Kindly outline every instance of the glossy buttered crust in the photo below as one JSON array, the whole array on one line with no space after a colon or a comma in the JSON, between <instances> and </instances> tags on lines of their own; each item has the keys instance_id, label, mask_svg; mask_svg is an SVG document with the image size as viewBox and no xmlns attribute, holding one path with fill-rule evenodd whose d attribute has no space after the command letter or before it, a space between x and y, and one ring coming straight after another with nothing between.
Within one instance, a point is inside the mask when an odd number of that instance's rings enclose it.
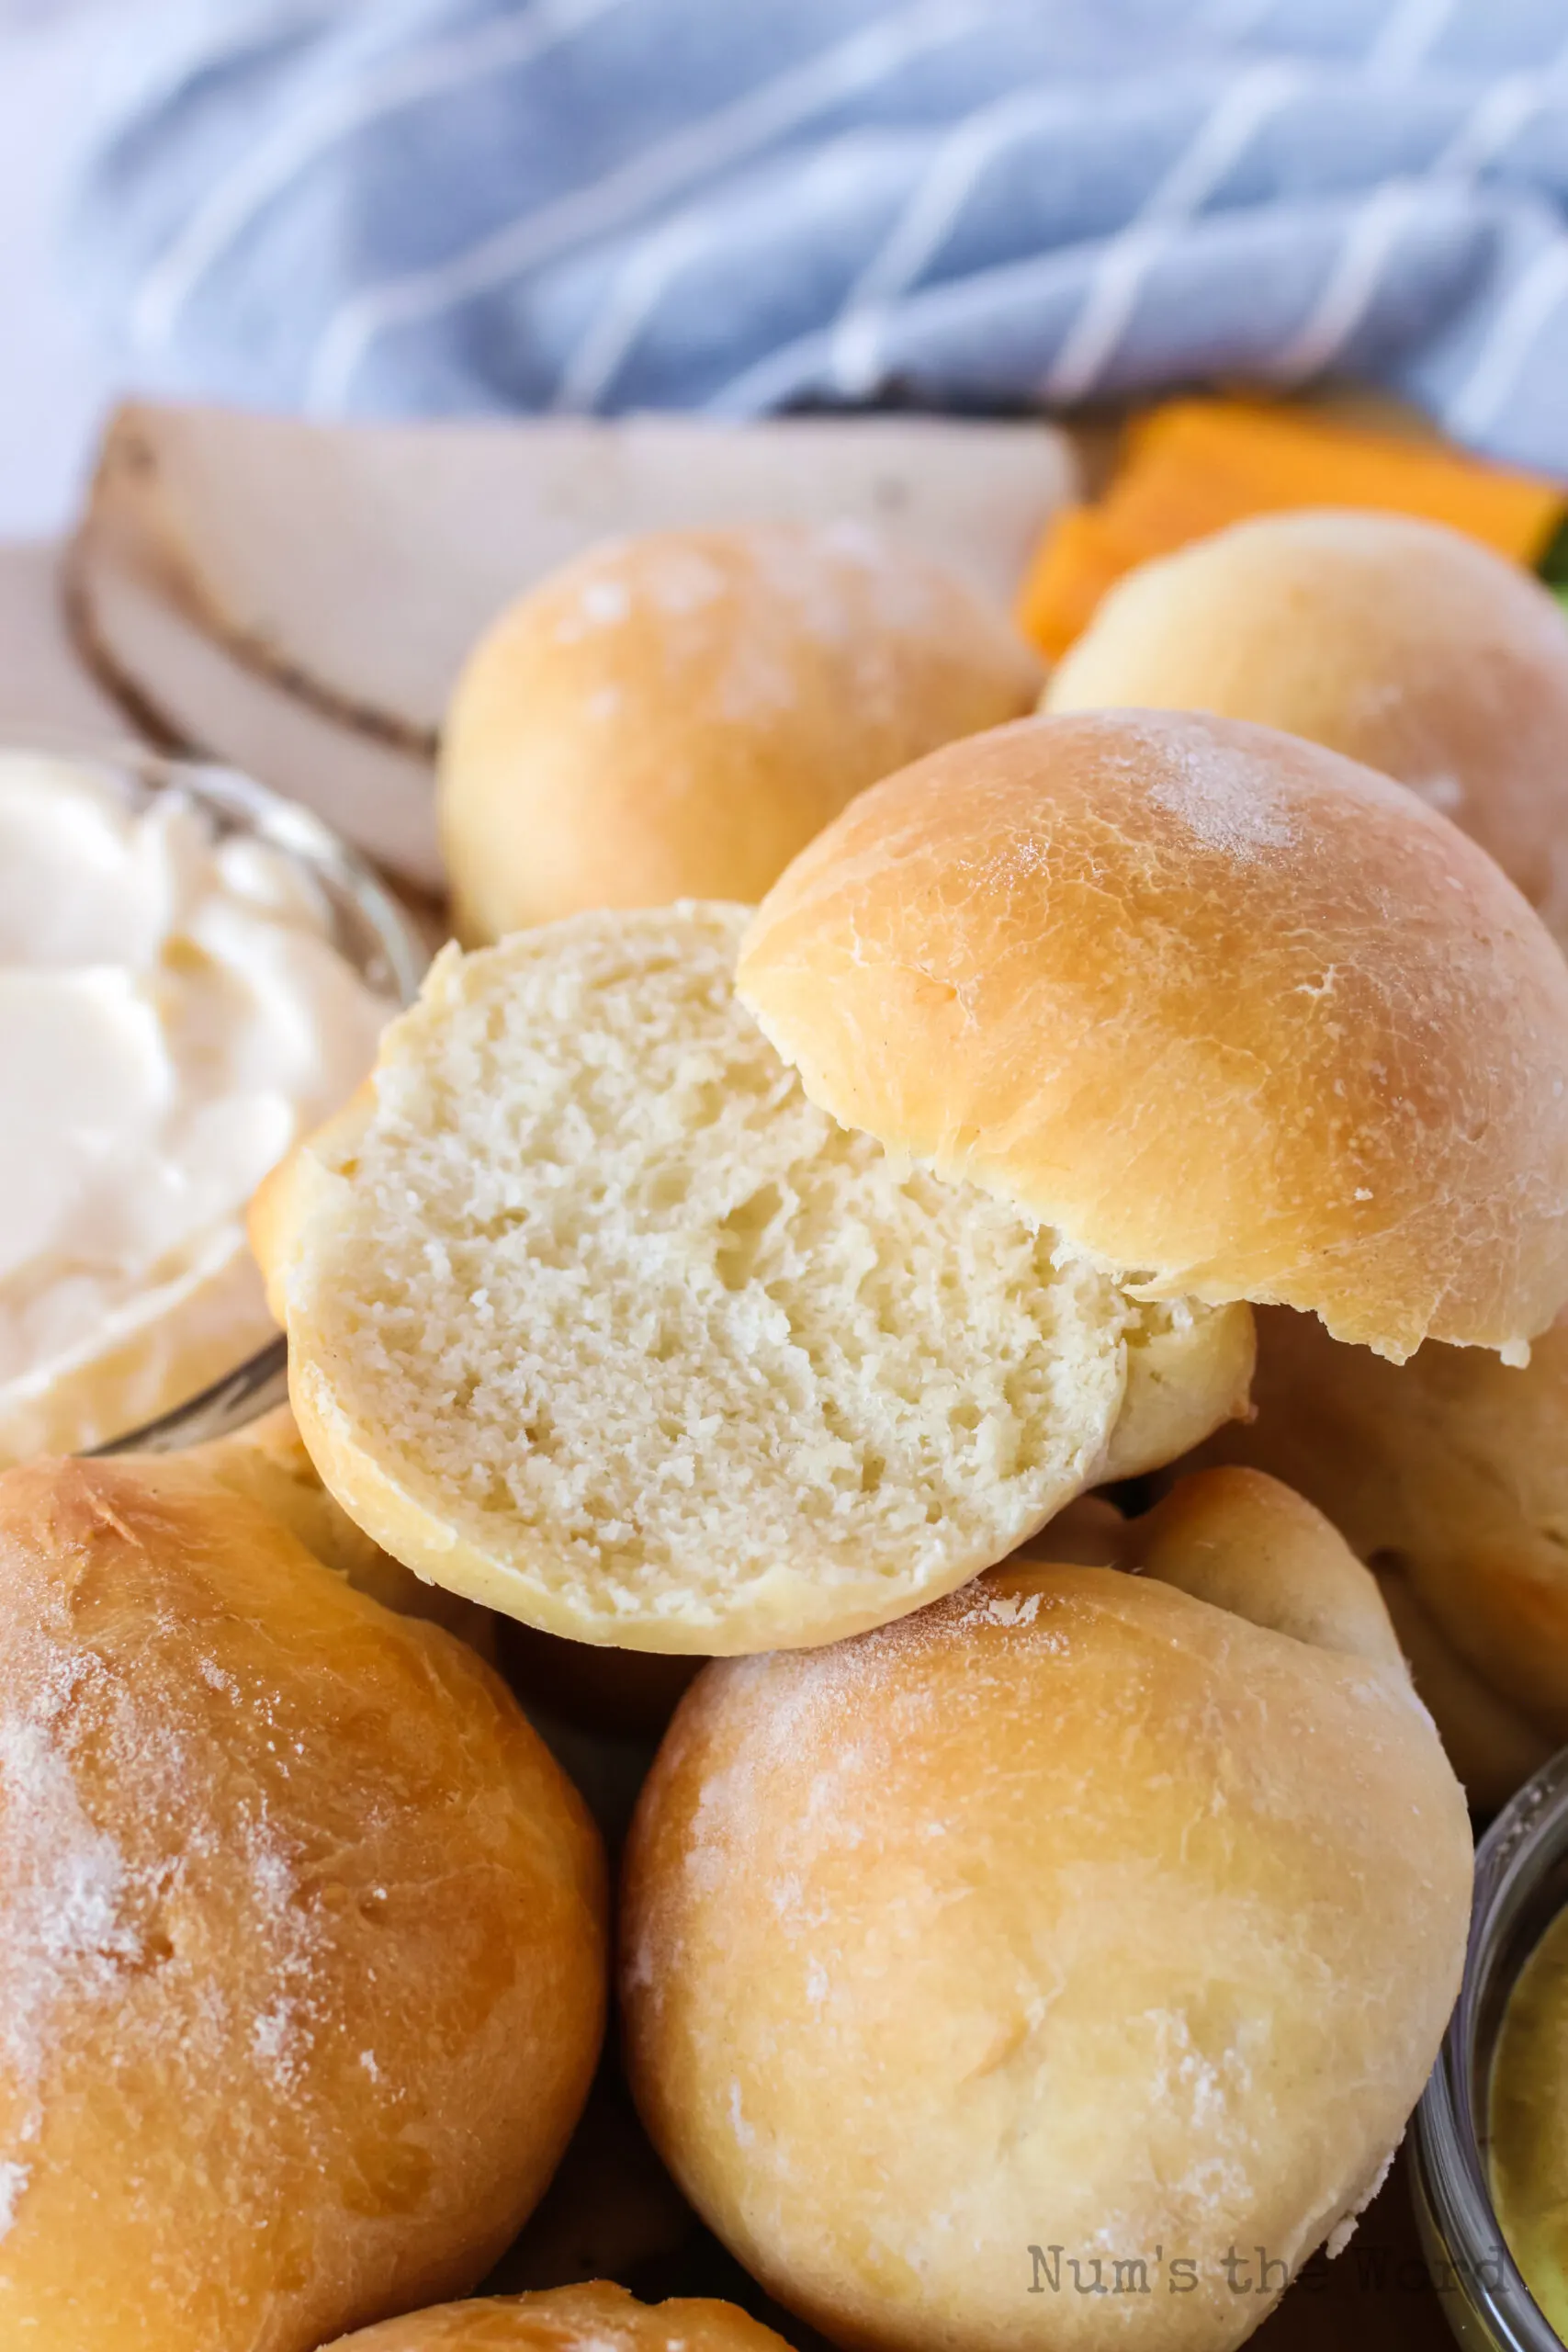
<instances>
[{"instance_id":1,"label":"glossy buttered crust","mask_svg":"<svg viewBox=\"0 0 1568 2352\"><path fill-rule=\"evenodd\" d=\"M453 2304L391 2321L326 2347L326 2352L787 2352L782 2338L732 2304L709 2299L674 2299L654 2305L642 2304L618 2286L600 2281L547 2291Z\"/></svg>"},{"instance_id":2,"label":"glossy buttered crust","mask_svg":"<svg viewBox=\"0 0 1568 2352\"><path fill-rule=\"evenodd\" d=\"M891 1148L1019 1201L1084 1249L1164 1295L1278 1301L1317 1312L1334 1333L1399 1359L1427 1337L1510 1349L1545 1328L1568 1292L1568 967L1529 907L1476 845L1404 789L1326 751L1256 726L1193 714L1115 712L1032 719L946 749L865 793L796 860L762 904L741 950L738 990L817 1102Z\"/></svg>"},{"instance_id":3,"label":"glossy buttered crust","mask_svg":"<svg viewBox=\"0 0 1568 2352\"><path fill-rule=\"evenodd\" d=\"M425 1618L459 1635L493 1664L495 1660L495 1620L490 1612L412 1573L365 1533L323 1485L300 1436L291 1408L286 1404L227 1436L183 1451L177 1461L259 1504L288 1528L312 1555L366 1593L399 1613Z\"/></svg>"},{"instance_id":4,"label":"glossy buttered crust","mask_svg":"<svg viewBox=\"0 0 1568 2352\"><path fill-rule=\"evenodd\" d=\"M1268 724L1326 745L1409 786L1483 844L1541 913L1560 940L1568 939L1568 637L1556 600L1529 574L1463 534L1418 518L1372 512L1320 510L1254 517L1137 571L1114 587L1051 677L1043 706L1056 712L1131 706L1204 711Z\"/></svg>"},{"instance_id":5,"label":"glossy buttered crust","mask_svg":"<svg viewBox=\"0 0 1568 2352\"><path fill-rule=\"evenodd\" d=\"M1104 2343L1107 2305L1041 2284L1032 2256L1147 2262L1152 2292L1119 2303L1117 2341L1166 2352L1224 2352L1257 2326L1268 2301L1234 2293L1222 2267L1234 2244L1292 2269L1371 2195L1427 2075L1459 1980L1468 1917L1472 1843L1462 1795L1409 1684L1372 1581L1311 1506L1253 1473L1194 1478L1130 1533L1142 1572L1012 1564L901 1623L832 1647L710 1666L681 1706L643 1795L626 1860L622 1985L631 2079L651 2134L696 2208L772 2293L840 2343L895 2352L1073 2352Z\"/></svg>"},{"instance_id":6,"label":"glossy buttered crust","mask_svg":"<svg viewBox=\"0 0 1568 2352\"><path fill-rule=\"evenodd\" d=\"M1421 1685L1473 1793L1495 1802L1568 1736L1568 1320L1561 1320L1534 1343L1528 1368L1508 1367L1484 1352L1429 1345L1402 1367L1337 1345L1313 1321L1278 1311L1261 1317L1256 1421L1213 1441L1210 1458L1251 1463L1296 1486L1335 1521L1354 1549L1409 1598L1394 1600Z\"/></svg>"},{"instance_id":7,"label":"glossy buttered crust","mask_svg":"<svg viewBox=\"0 0 1568 2352\"><path fill-rule=\"evenodd\" d=\"M0 1478L0 2151L6 2201L0 2286L7 2339L61 2352L206 2352L238 2343L295 2352L407 2305L467 2291L510 2240L545 2187L585 2097L603 2027L605 1887L602 1850L581 1802L499 1680L465 1645L434 1626L392 1615L320 1565L270 1514L186 1466L43 1461Z\"/></svg>"},{"instance_id":8,"label":"glossy buttered crust","mask_svg":"<svg viewBox=\"0 0 1568 2352\"><path fill-rule=\"evenodd\" d=\"M817 529L775 523L729 530L661 532L595 548L511 606L480 641L459 679L443 731L438 806L457 933L470 945L589 908L652 906L688 897L755 901L800 847L866 785L942 742L1026 713L1040 692L1041 666L1004 617L940 565L855 525Z\"/></svg>"}]
</instances>

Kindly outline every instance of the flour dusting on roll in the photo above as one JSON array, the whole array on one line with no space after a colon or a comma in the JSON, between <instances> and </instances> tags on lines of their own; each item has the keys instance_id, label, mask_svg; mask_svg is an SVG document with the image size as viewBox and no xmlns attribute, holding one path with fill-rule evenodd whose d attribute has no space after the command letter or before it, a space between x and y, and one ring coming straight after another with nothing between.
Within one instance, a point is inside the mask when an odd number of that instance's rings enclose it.
<instances>
[{"instance_id":1,"label":"flour dusting on roll","mask_svg":"<svg viewBox=\"0 0 1568 2352\"><path fill-rule=\"evenodd\" d=\"M461 1642L355 1593L260 1507L187 1465L40 1461L0 1476L0 2293L6 2342L107 2352L208 2352L242 2344L310 2352L330 2334L473 2288L510 2241L548 2182L590 2086L604 2012L604 1864L584 1807L502 1685Z\"/></svg>"},{"instance_id":2,"label":"flour dusting on roll","mask_svg":"<svg viewBox=\"0 0 1568 2352\"><path fill-rule=\"evenodd\" d=\"M1266 728L1195 714L1123 711L1035 718L943 750L865 793L797 858L763 903L741 949L738 990L818 1104L917 1162L1016 1202L1149 1295L1285 1303L1316 1313L1335 1334L1403 1359L1428 1335L1518 1355L1568 1299L1568 966L1527 903L1475 844L1403 787L1327 751Z\"/></svg>"},{"instance_id":3,"label":"flour dusting on roll","mask_svg":"<svg viewBox=\"0 0 1568 2352\"><path fill-rule=\"evenodd\" d=\"M1568 635L1558 603L1537 579L1463 533L1413 516L1355 510L1311 509L1256 516L1138 569L1114 586L1051 676L1042 707L1055 712L1134 707L1193 710L1264 723L1321 743L1397 779L1480 842L1568 945Z\"/></svg>"},{"instance_id":4,"label":"flour dusting on roll","mask_svg":"<svg viewBox=\"0 0 1568 2352\"><path fill-rule=\"evenodd\" d=\"M883 2352L1094 2352L1109 2341L1154 2352L1222 2352L1251 2331L1316 2246L1338 2247L1379 2182L1433 2063L1464 1960L1472 1850L1462 1795L1408 1679L1373 1582L1310 1506L1258 1475L1230 1470L1190 1480L1123 1539L1140 1572L1015 1562L902 1623L829 1648L710 1665L681 1705L643 1794L626 1866L621 1984L632 2082L649 2132L700 2213L773 2295L835 2341ZM1224 2268L1236 2247L1271 2268L1244 2301Z\"/></svg>"},{"instance_id":5,"label":"flour dusting on roll","mask_svg":"<svg viewBox=\"0 0 1568 2352\"><path fill-rule=\"evenodd\" d=\"M660 532L596 548L533 590L499 618L468 661L442 732L440 820L458 933L469 944L594 907L637 908L689 898L752 900L858 790L935 746L1026 713L1040 691L1040 666L1001 614L941 565L855 523L814 529L777 522L739 528Z\"/></svg>"}]
</instances>

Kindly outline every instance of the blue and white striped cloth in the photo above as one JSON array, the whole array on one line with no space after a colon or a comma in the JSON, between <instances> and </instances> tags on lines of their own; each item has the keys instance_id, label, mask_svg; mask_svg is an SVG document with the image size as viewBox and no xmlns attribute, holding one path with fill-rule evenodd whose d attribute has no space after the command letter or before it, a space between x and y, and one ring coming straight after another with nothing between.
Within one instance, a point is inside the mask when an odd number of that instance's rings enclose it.
<instances>
[{"instance_id":1,"label":"blue and white striped cloth","mask_svg":"<svg viewBox=\"0 0 1568 2352\"><path fill-rule=\"evenodd\" d=\"M1458 437L1502 457L1568 472L1568 0L175 0L125 19L140 51L136 87L97 141L73 225L75 260L142 386L336 414L694 407L728 415L881 396L957 408L1049 405L1219 378L1290 384L1333 371L1382 382L1427 406Z\"/></svg>"}]
</instances>

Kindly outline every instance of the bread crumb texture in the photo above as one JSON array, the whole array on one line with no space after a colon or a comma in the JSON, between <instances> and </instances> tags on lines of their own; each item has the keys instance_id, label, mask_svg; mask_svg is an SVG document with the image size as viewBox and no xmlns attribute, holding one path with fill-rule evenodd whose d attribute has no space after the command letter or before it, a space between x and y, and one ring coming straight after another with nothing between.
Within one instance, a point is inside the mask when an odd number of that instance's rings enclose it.
<instances>
[{"instance_id":1,"label":"bread crumb texture","mask_svg":"<svg viewBox=\"0 0 1568 2352\"><path fill-rule=\"evenodd\" d=\"M1113 1280L1001 1201L904 1165L815 1107L734 996L731 977L745 910L691 905L648 914L585 916L436 965L419 1005L387 1034L370 1114L330 1148L290 1246L285 1293L302 1425L326 1476L388 1548L446 1582L480 1566L475 1595L554 1631L653 1648L753 1648L825 1639L887 1618L960 1583L1009 1551L1089 1479L1121 1409L1128 1349L1191 1310L1133 1306Z\"/></svg>"}]
</instances>

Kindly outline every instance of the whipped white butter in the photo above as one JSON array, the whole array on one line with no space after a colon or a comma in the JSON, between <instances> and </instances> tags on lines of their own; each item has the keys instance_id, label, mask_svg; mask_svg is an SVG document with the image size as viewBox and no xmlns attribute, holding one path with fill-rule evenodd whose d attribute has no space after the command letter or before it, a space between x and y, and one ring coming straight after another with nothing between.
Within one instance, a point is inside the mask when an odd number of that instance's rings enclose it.
<instances>
[{"instance_id":1,"label":"whipped white butter","mask_svg":"<svg viewBox=\"0 0 1568 2352\"><path fill-rule=\"evenodd\" d=\"M307 876L280 854L243 835L215 841L201 811L171 792L136 807L110 776L85 763L0 751L0 1462L39 1450L78 1450L113 1438L192 1395L260 1347L273 1330L243 1233L248 1196L299 1135L338 1106L367 1070L388 1012L331 944L327 913Z\"/></svg>"}]
</instances>

